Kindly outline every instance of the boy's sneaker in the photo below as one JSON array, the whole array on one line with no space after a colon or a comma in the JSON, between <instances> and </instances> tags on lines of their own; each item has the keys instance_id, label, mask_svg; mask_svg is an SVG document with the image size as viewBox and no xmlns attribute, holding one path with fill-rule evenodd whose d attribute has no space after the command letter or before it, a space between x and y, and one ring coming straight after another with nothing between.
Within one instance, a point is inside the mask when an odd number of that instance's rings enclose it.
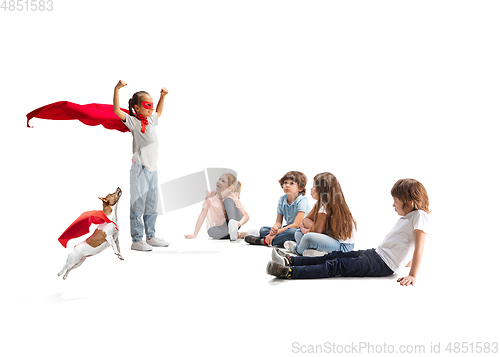
<instances>
[{"instance_id":1,"label":"boy's sneaker","mask_svg":"<svg viewBox=\"0 0 500 357\"><path fill-rule=\"evenodd\" d=\"M310 257L317 257L322 256L328 254L328 252L315 250L316 249L307 249L303 251L303 256Z\"/></svg>"},{"instance_id":2,"label":"boy's sneaker","mask_svg":"<svg viewBox=\"0 0 500 357\"><path fill-rule=\"evenodd\" d=\"M141 251L152 251L153 249L152 247L142 240L140 241L134 241L132 244L131 248L132 250Z\"/></svg>"},{"instance_id":3,"label":"boy's sneaker","mask_svg":"<svg viewBox=\"0 0 500 357\"><path fill-rule=\"evenodd\" d=\"M284 243L284 247L289 251L292 253L296 253L296 249L297 243L294 241L287 241Z\"/></svg>"},{"instance_id":4,"label":"boy's sneaker","mask_svg":"<svg viewBox=\"0 0 500 357\"><path fill-rule=\"evenodd\" d=\"M291 277L291 268L286 266L281 265L273 261L270 261L267 266L266 270L267 274L272 275L278 278L285 278L290 279Z\"/></svg>"},{"instance_id":5,"label":"boy's sneaker","mask_svg":"<svg viewBox=\"0 0 500 357\"><path fill-rule=\"evenodd\" d=\"M290 256L284 253L280 250L276 248L274 248L272 252L272 261L273 261L283 266L289 266L293 265L291 263Z\"/></svg>"},{"instance_id":6,"label":"boy's sneaker","mask_svg":"<svg viewBox=\"0 0 500 357\"><path fill-rule=\"evenodd\" d=\"M246 242L253 245L264 245L263 243L264 239L257 235L247 234L245 237L245 242Z\"/></svg>"},{"instance_id":7,"label":"boy's sneaker","mask_svg":"<svg viewBox=\"0 0 500 357\"><path fill-rule=\"evenodd\" d=\"M157 237L153 237L151 238L147 238L147 240L146 241L148 245L155 247L168 247L170 243L161 238Z\"/></svg>"},{"instance_id":8,"label":"boy's sneaker","mask_svg":"<svg viewBox=\"0 0 500 357\"><path fill-rule=\"evenodd\" d=\"M236 221L237 220L231 219L228 224L229 235L230 237L230 241L236 241L238 238L238 222Z\"/></svg>"}]
</instances>

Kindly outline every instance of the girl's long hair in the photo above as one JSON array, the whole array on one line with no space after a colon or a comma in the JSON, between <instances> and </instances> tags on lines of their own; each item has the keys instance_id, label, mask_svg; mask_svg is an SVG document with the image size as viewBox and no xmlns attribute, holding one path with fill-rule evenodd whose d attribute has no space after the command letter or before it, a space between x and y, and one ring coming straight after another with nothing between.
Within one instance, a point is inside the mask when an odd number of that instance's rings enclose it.
<instances>
[{"instance_id":1,"label":"girl's long hair","mask_svg":"<svg viewBox=\"0 0 500 357\"><path fill-rule=\"evenodd\" d=\"M228 182L229 186L234 186L233 192L237 193L238 198L240 198L241 188L241 183L239 180L238 182L236 178L233 174L227 173L222 174L227 176L226 177L228 178Z\"/></svg>"},{"instance_id":2,"label":"girl's long hair","mask_svg":"<svg viewBox=\"0 0 500 357\"><path fill-rule=\"evenodd\" d=\"M351 238L353 231L353 226L357 230L357 223L354 219L346 202L340 185L336 177L328 172L318 174L314 177L313 184L318 195L318 200L314 208L314 222L316 222L320 208L324 207L327 217L325 229L325 234L339 240L345 240Z\"/></svg>"}]
</instances>

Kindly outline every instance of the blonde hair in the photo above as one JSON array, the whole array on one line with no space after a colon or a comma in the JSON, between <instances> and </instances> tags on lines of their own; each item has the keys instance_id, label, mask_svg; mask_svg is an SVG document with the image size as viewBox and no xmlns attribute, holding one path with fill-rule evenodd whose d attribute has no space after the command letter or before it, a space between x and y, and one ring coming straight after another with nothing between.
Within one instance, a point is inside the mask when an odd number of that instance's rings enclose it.
<instances>
[{"instance_id":1,"label":"blonde hair","mask_svg":"<svg viewBox=\"0 0 500 357\"><path fill-rule=\"evenodd\" d=\"M228 178L228 182L229 186L234 186L233 193L234 191L237 195L239 199L240 196L241 190L241 182L237 180L235 176L233 174L229 173L225 173L222 175L224 175Z\"/></svg>"},{"instance_id":2,"label":"blonde hair","mask_svg":"<svg viewBox=\"0 0 500 357\"><path fill-rule=\"evenodd\" d=\"M429 206L429 199L425 187L418 181L414 179L401 179L396 182L391 190L392 197L397 198L403 203L403 210L407 205L411 207L411 211L420 210L430 213Z\"/></svg>"}]
</instances>

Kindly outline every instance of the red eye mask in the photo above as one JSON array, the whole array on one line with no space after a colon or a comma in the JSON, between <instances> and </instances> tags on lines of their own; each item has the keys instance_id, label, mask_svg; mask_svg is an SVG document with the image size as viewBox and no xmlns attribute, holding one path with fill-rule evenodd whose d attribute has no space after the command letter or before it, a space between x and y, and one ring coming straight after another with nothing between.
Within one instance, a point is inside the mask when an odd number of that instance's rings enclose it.
<instances>
[{"instance_id":1,"label":"red eye mask","mask_svg":"<svg viewBox=\"0 0 500 357\"><path fill-rule=\"evenodd\" d=\"M143 108L148 109L153 109L153 103L148 101L142 101L141 104Z\"/></svg>"}]
</instances>

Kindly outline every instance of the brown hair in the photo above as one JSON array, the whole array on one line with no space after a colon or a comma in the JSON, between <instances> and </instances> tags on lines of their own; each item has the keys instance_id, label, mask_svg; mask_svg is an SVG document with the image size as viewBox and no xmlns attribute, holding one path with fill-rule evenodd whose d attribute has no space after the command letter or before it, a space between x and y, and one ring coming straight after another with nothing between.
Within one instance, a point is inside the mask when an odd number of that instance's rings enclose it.
<instances>
[{"instance_id":1,"label":"brown hair","mask_svg":"<svg viewBox=\"0 0 500 357\"><path fill-rule=\"evenodd\" d=\"M129 115L132 116L136 117L136 112L135 114L134 106L136 105L140 106L141 104L141 100L142 96L147 95L149 95L149 93L145 91L141 91L134 93L134 94L130 100L129 98Z\"/></svg>"},{"instance_id":2,"label":"brown hair","mask_svg":"<svg viewBox=\"0 0 500 357\"><path fill-rule=\"evenodd\" d=\"M224 175L228 178L228 182L229 186L234 186L234 188L233 192L236 192L239 199L240 196L241 190L241 183L239 180L238 182L236 178L233 174L229 173L225 173L222 175Z\"/></svg>"},{"instance_id":3,"label":"brown hair","mask_svg":"<svg viewBox=\"0 0 500 357\"><path fill-rule=\"evenodd\" d=\"M403 202L403 210L407 205L411 207L411 211L420 210L430 213L429 206L429 201L426 189L420 182L414 179L401 179L396 182L391 190L391 195L396 198Z\"/></svg>"},{"instance_id":4,"label":"brown hair","mask_svg":"<svg viewBox=\"0 0 500 357\"><path fill-rule=\"evenodd\" d=\"M346 202L340 185L336 177L328 172L315 175L313 184L318 195L318 200L314 208L314 222L316 222L320 208L324 207L327 217L325 229L325 234L339 240L343 240L351 238L353 231L353 225L357 230L357 223L354 219Z\"/></svg>"},{"instance_id":5,"label":"brown hair","mask_svg":"<svg viewBox=\"0 0 500 357\"><path fill-rule=\"evenodd\" d=\"M280 186L284 186L283 185L286 180L291 180L297 183L298 186L300 190L298 195L305 195L305 188L307 183L307 179L306 175L301 172L297 171L289 171L279 180Z\"/></svg>"}]
</instances>

